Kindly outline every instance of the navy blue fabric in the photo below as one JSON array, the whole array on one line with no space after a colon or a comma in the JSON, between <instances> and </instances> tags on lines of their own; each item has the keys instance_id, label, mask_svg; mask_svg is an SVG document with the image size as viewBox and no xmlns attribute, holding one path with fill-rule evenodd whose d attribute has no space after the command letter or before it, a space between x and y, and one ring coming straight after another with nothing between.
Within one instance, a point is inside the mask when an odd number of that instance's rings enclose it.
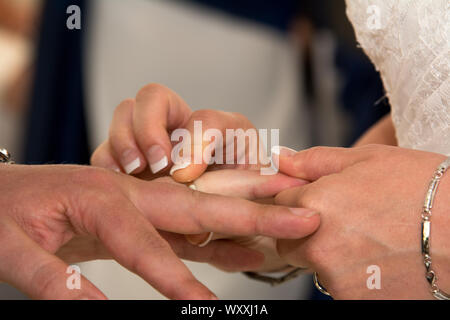
<instances>
[{"instance_id":1,"label":"navy blue fabric","mask_svg":"<svg viewBox=\"0 0 450 320\"><path fill-rule=\"evenodd\" d=\"M195 2L221 10L232 15L237 16L258 22L283 31L287 30L288 26L297 12L298 6L301 1L297 0L219 0L189 0Z\"/></svg>"},{"instance_id":2,"label":"navy blue fabric","mask_svg":"<svg viewBox=\"0 0 450 320\"><path fill-rule=\"evenodd\" d=\"M53 163L75 163L84 164L89 162L89 151L84 108L83 71L82 50L83 30L69 30L66 26L66 21L69 16L66 12L68 5L78 5L81 9L83 22L85 21L87 12L84 0L48 0L44 6L41 30L37 51L35 76L25 136L24 162L30 164Z\"/></svg>"},{"instance_id":3,"label":"navy blue fabric","mask_svg":"<svg viewBox=\"0 0 450 320\"><path fill-rule=\"evenodd\" d=\"M350 135L346 145L350 146L369 128L377 121L385 115L390 112L390 106L387 100L382 98L385 96L384 88L380 77L373 65L366 57L356 53L343 46L339 46L337 51L335 64L341 72L343 81L340 96L341 103L353 120Z\"/></svg>"}]
</instances>

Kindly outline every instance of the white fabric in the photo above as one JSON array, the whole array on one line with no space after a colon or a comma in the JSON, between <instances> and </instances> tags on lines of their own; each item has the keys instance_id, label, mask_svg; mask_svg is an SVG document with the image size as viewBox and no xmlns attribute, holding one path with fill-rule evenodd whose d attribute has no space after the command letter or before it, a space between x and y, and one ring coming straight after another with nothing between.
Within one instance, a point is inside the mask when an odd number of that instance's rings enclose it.
<instances>
[{"instance_id":1,"label":"white fabric","mask_svg":"<svg viewBox=\"0 0 450 320\"><path fill-rule=\"evenodd\" d=\"M392 108L392 116L400 146L450 155L450 1L446 0L347 0L347 13L355 29L357 39L380 73Z\"/></svg>"},{"instance_id":2,"label":"white fabric","mask_svg":"<svg viewBox=\"0 0 450 320\"><path fill-rule=\"evenodd\" d=\"M259 128L280 128L280 143L301 149L309 144L309 123L301 100L297 61L297 53L284 36L260 25L237 19L200 7L166 1L132 0L99 0L92 3L95 9L86 28L90 33L87 64L90 130L92 145L96 146L106 138L114 109L123 99L134 96L142 85L152 82L158 82L166 85L178 93L195 109L208 108L244 113ZM238 273L230 274L221 272L208 265L188 262L188 266L196 277L209 287L222 299L296 299L305 297L305 293L311 286L310 278L300 278L276 288L246 278ZM162 297L143 280L125 270L113 261L98 261L81 265L82 272L113 299L151 299Z\"/></svg>"}]
</instances>

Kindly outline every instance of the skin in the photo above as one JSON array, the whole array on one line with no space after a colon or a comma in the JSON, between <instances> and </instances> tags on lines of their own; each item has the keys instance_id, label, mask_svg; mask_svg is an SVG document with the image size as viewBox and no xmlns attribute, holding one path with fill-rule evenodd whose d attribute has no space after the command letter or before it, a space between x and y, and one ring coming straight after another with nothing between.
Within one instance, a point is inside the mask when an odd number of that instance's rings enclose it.
<instances>
[{"instance_id":1,"label":"skin","mask_svg":"<svg viewBox=\"0 0 450 320\"><path fill-rule=\"evenodd\" d=\"M395 130L390 113L380 120L371 128L355 143L354 147L364 146L370 144L379 144L393 146L398 146L397 140L395 134Z\"/></svg>"},{"instance_id":2,"label":"skin","mask_svg":"<svg viewBox=\"0 0 450 320\"><path fill-rule=\"evenodd\" d=\"M239 114L212 110L201 110L193 112L189 106L174 92L160 84L150 84L145 86L137 93L136 97L124 100L115 110L109 133L109 138L96 149L91 159L92 165L125 172L124 168L131 161L138 158L141 164L132 174L145 179L151 179L168 174L173 163L171 158L172 144L169 133L174 129L183 128L187 129L193 137L194 133L194 121L202 121L203 132L210 128L218 129L225 136L225 129L241 129L246 130L255 126L245 117ZM186 168L176 171L173 175L174 180L183 183L192 182L208 169L207 163L193 164ZM152 174L149 169L150 158L148 152L154 146L160 146L163 150L168 159L169 163L167 167L156 175ZM229 165L220 168L235 168L256 169L248 166ZM210 144L205 142L202 146L202 151ZM194 147L194 139L192 139L192 151Z\"/></svg>"},{"instance_id":3,"label":"skin","mask_svg":"<svg viewBox=\"0 0 450 320\"><path fill-rule=\"evenodd\" d=\"M279 238L276 249L278 256L264 253L267 258L283 261L287 265L305 267L320 274L320 280L335 299L427 299L432 298L426 278L420 248L420 214L428 184L437 166L445 159L444 155L398 148L392 121L389 114L367 132L352 148L313 148L298 153L283 148L280 156L274 158L282 174L308 181L300 186L289 188L277 194L274 200L277 205L306 208L321 215L321 227L310 236L298 240ZM450 222L445 210L449 204L450 179L447 175L441 182L433 211L432 257L434 267L439 276L439 284L443 289L450 288L450 253L447 245ZM166 125L176 118L190 119L184 123L192 123L197 115L178 109L183 100L162 86L149 85L141 90L151 90L150 99L138 102L145 108L165 110L157 116L147 119L147 130L153 140L168 139L168 133L175 127ZM248 197L248 193L233 194L233 183L239 185L240 179L227 180L218 176L203 180L201 174L208 168L204 165L199 171L189 167L181 171L182 175L174 175L174 180L194 181L197 188L209 193L231 192L228 195ZM125 135L117 133L121 130L133 132L134 121L118 126L112 125L110 138L97 151L93 159L94 164L101 166L119 162L114 147L119 139L122 144L132 145L132 133ZM248 123L240 119L234 123L231 115L223 124L224 113L208 111L208 117L203 119L210 128L216 126L222 130L228 126L235 128L244 123L248 127ZM367 269L372 264L381 268L381 290L368 290L366 283L368 276ZM199 243L205 238L203 234L195 237L189 236L190 240ZM145 140L145 132L141 131L139 138ZM207 123L211 118L214 125ZM145 178L153 178L148 173ZM184 116L176 115L180 111ZM128 125L128 129L121 127Z\"/></svg>"},{"instance_id":4,"label":"skin","mask_svg":"<svg viewBox=\"0 0 450 320\"><path fill-rule=\"evenodd\" d=\"M38 20L40 4L36 5L18 5L8 0L0 0L0 26L5 28L9 31L13 32L25 37L29 37L33 36L35 31Z\"/></svg>"},{"instance_id":5,"label":"skin","mask_svg":"<svg viewBox=\"0 0 450 320\"><path fill-rule=\"evenodd\" d=\"M39 299L106 299L101 291L83 277L80 290L68 290L66 286L68 263L99 259L112 258L141 277L167 297L173 299L215 299L215 295L195 278L179 258L221 265L225 269L249 269L259 266L263 261L261 254L228 241L216 241L203 249L189 244L182 234L196 234L210 231L237 236L252 236L261 235L275 238L286 237L293 239L311 234L319 224L318 216L308 218L309 210L257 204L246 200L207 194L192 190L167 178L146 181L100 168L77 166L26 166L1 164L0 211L0 280L14 286L32 298ZM271 193L279 192L280 187L298 186L297 179L285 177Z\"/></svg>"},{"instance_id":6,"label":"skin","mask_svg":"<svg viewBox=\"0 0 450 320\"><path fill-rule=\"evenodd\" d=\"M368 145L349 149L341 148L315 148L296 153L286 151L281 153L279 163L281 172L311 181L308 185L286 190L276 196L275 203L282 205L294 205L313 209L321 213L321 226L315 234L303 240L278 240L278 253L290 264L308 267L320 273L320 281L336 299L425 299L432 298L425 275L420 248L420 214L429 181L438 165L445 159L444 155L379 145ZM439 284L444 290L450 286L450 253L448 248L450 219L446 213L449 203L450 179L446 176L440 184L433 211L432 253L433 265L441 279ZM369 276L366 272L369 265L378 265L381 270L381 290L369 290L366 286L366 281Z\"/></svg>"},{"instance_id":7,"label":"skin","mask_svg":"<svg viewBox=\"0 0 450 320\"><path fill-rule=\"evenodd\" d=\"M109 132L109 138L96 149L91 158L91 165L124 172L126 165L135 159L139 158L140 166L131 173L140 179L149 180L168 175L173 162L171 160L172 144L170 140L170 131L179 128L185 128L194 136L194 121L202 121L202 127L204 131L210 128L218 129L225 136L226 129L241 129L245 130L255 127L248 119L237 113L231 113L213 110L201 110L193 112L183 99L170 89L158 84L153 83L145 86L139 90L135 97L122 101L115 109ZM279 191L280 176L259 176L259 165L229 165L211 166L203 164L191 164L187 168L176 171L171 177L176 181L182 183L195 184L198 191L273 203L273 198ZM265 256L264 263L253 267L251 271L277 271L281 268L286 267L286 263L276 254L274 239L269 241L263 237L256 239L245 237L232 237L228 234L215 234L213 239L231 239L243 246L262 252ZM161 146L169 160L168 167L154 175L150 170L151 160L147 151L156 145ZM204 242L209 236L209 232L198 234L186 235L186 239L194 246ZM212 264L223 270L231 271L220 264ZM224 179L228 182L226 186L216 183ZM222 172L204 172L220 168ZM230 171L229 169L246 169L254 171L240 170ZM209 143L205 143L202 147L203 151ZM236 271L245 271L241 268L235 268ZM306 183L298 180L294 183ZM194 141L192 141L192 151L194 147ZM281 183L286 186L287 181ZM271 246L271 251L266 247ZM259 194L254 192L259 190Z\"/></svg>"}]
</instances>

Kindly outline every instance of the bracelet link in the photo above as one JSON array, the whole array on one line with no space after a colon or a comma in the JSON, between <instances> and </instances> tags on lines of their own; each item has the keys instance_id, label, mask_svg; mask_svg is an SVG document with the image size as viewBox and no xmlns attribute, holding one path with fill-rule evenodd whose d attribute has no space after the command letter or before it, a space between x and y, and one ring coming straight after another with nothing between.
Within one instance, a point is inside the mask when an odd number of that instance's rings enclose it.
<instances>
[{"instance_id":1,"label":"bracelet link","mask_svg":"<svg viewBox=\"0 0 450 320\"><path fill-rule=\"evenodd\" d=\"M437 284L438 277L432 267L432 259L430 253L431 220L433 203L440 180L446 171L450 166L450 156L437 168L429 185L421 215L422 221L421 225L422 233L422 249L423 261L426 269L425 276L431 288L431 292L436 299L443 300L450 300L450 295L440 290Z\"/></svg>"},{"instance_id":2,"label":"bracelet link","mask_svg":"<svg viewBox=\"0 0 450 320\"><path fill-rule=\"evenodd\" d=\"M11 156L7 149L3 149L5 148L0 148L0 163L13 164L15 163L11 160Z\"/></svg>"}]
</instances>

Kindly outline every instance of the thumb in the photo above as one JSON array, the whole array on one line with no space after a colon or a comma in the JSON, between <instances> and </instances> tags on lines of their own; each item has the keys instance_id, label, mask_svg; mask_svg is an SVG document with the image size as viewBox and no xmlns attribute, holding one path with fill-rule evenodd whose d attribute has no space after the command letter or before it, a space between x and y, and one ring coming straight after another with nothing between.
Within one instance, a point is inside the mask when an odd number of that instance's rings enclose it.
<instances>
[{"instance_id":1,"label":"thumb","mask_svg":"<svg viewBox=\"0 0 450 320\"><path fill-rule=\"evenodd\" d=\"M0 267L0 277L6 282L12 285L33 299L53 299L76 300L89 300L106 299L102 292L83 276L72 266L70 267L57 257L46 251L24 233L18 226L10 224L6 235L10 240L10 245L2 247L1 255L4 259Z\"/></svg>"},{"instance_id":2,"label":"thumb","mask_svg":"<svg viewBox=\"0 0 450 320\"><path fill-rule=\"evenodd\" d=\"M356 151L358 149L352 148L322 147L315 147L297 152L291 149L284 147L274 147L272 150L272 161L278 168L280 172L293 177L304 179L310 181L314 181L323 176L341 172L344 169L362 160L363 154Z\"/></svg>"}]
</instances>

